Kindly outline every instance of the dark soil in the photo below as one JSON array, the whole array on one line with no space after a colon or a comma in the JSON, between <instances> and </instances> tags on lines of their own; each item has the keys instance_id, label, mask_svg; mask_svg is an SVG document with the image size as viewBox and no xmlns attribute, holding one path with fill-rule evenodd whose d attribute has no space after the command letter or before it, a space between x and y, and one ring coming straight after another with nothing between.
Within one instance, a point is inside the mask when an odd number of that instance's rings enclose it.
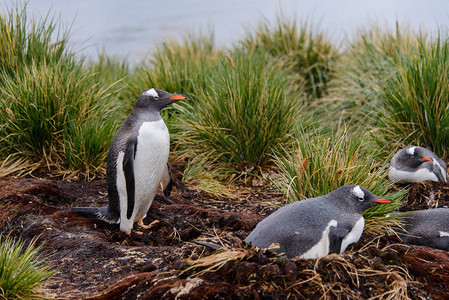
<instances>
[{"instance_id":1,"label":"dark soil","mask_svg":"<svg viewBox=\"0 0 449 300\"><path fill-rule=\"evenodd\" d=\"M130 236L120 232L117 226L106 224L100 221L90 220L68 212L69 208L75 206L107 206L107 196L104 179L97 179L90 182L68 181L48 178L9 178L0 180L0 232L22 237L27 241L37 238L39 244L43 243L43 255L48 256L47 262L59 269L53 279L45 284L47 298L102 299L288 299L320 299L363 299L373 297L397 299L412 298L449 299L449 252L426 247L403 245L396 236L381 236L368 232L343 255L332 255L319 259L287 259L268 251L259 251L242 242L256 224L282 204L283 198L269 183L253 182L252 187L236 186L236 196L231 199L217 199L182 184L180 168L174 167L175 186L169 198L158 194L145 220L146 224L159 220L155 226L148 230L136 226ZM438 183L413 184L407 197L406 211L437 206L449 206L449 185ZM195 239L227 246L216 250L194 243ZM205 266L188 268L195 262L203 262L209 260ZM207 272L206 267L214 268Z\"/></svg>"}]
</instances>

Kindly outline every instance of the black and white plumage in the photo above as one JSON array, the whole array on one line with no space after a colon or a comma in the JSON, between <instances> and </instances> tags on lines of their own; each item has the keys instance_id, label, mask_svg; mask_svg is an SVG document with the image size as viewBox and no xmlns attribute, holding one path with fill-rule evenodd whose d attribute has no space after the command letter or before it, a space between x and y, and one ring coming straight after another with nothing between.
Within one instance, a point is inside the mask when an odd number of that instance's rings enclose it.
<instances>
[{"instance_id":1,"label":"black and white plumage","mask_svg":"<svg viewBox=\"0 0 449 300\"><path fill-rule=\"evenodd\" d=\"M160 184L166 196L170 195L172 184L168 162L170 141L168 129L160 115L161 110L166 106L176 101L187 99L185 95L175 95L159 89L149 89L139 96L131 112L116 134L110 147L107 159L107 186L109 203L107 207L96 208L92 207L80 207L72 208L71 211L90 218L96 218L112 224L120 224L120 230L129 234L135 222L146 228L142 221L150 207Z\"/></svg>"},{"instance_id":2,"label":"black and white plumage","mask_svg":"<svg viewBox=\"0 0 449 300\"><path fill-rule=\"evenodd\" d=\"M345 185L323 196L303 200L292 203L281 208L260 222L244 241L260 248L267 248L274 243L278 243L280 248L274 250L280 253L285 253L287 257L316 258L333 253L343 253L349 245L358 241L364 229L364 220L362 213L368 208L381 203L390 203L391 200L375 196L363 187L352 185Z\"/></svg>"},{"instance_id":3,"label":"black and white plumage","mask_svg":"<svg viewBox=\"0 0 449 300\"><path fill-rule=\"evenodd\" d=\"M390 163L390 168L388 176L391 181L399 183L406 183L430 181L438 181L447 182L447 167L446 163L430 150L422 147L410 145L404 148L394 155Z\"/></svg>"},{"instance_id":4,"label":"black and white plumage","mask_svg":"<svg viewBox=\"0 0 449 300\"><path fill-rule=\"evenodd\" d=\"M398 218L403 222L403 228L396 228L396 231L403 241L409 244L429 246L435 248L449 251L449 208L437 208L431 209L417 211L407 214L405 214Z\"/></svg>"}]
</instances>

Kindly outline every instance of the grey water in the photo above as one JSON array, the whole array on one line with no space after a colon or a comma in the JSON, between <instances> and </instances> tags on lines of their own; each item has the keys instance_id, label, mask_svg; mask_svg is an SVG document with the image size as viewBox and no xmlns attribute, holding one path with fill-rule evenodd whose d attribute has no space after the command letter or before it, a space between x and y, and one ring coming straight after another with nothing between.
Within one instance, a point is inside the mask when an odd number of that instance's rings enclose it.
<instances>
[{"instance_id":1,"label":"grey water","mask_svg":"<svg viewBox=\"0 0 449 300\"><path fill-rule=\"evenodd\" d=\"M435 34L440 30L446 30L449 24L449 1L441 0L314 0L141 0L30 0L27 5L27 15L44 16L50 11L50 16L59 17L63 23L71 28L69 40L72 49L79 54L95 59L102 50L109 55L125 58L132 64L144 59L152 49L163 40L173 36L179 39L188 32L213 32L218 44L226 46L235 43L245 35L245 27L253 26L264 19L274 22L281 12L288 17L295 17L300 22L309 21L318 29L326 32L337 43L343 44L352 38L358 30L369 27L373 22L393 30L396 23L409 25L413 29ZM18 0L1 0L0 10L3 12Z\"/></svg>"}]
</instances>

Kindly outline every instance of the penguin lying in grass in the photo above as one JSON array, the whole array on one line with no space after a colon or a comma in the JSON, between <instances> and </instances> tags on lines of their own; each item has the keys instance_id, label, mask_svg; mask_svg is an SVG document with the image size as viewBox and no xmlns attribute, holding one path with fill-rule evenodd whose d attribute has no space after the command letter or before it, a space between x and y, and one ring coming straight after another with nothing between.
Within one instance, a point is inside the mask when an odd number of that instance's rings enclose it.
<instances>
[{"instance_id":1,"label":"penguin lying in grass","mask_svg":"<svg viewBox=\"0 0 449 300\"><path fill-rule=\"evenodd\" d=\"M422 147L414 146L407 146L394 155L390 163L390 170L388 176L391 181L399 183L406 183L430 181L438 181L447 182L447 167L446 163L430 150Z\"/></svg>"},{"instance_id":2,"label":"penguin lying in grass","mask_svg":"<svg viewBox=\"0 0 449 300\"><path fill-rule=\"evenodd\" d=\"M404 243L427 246L443 250L449 251L449 208L436 208L434 209L430 209L417 211L407 214L402 215L397 218L403 222L403 228L396 228L397 233Z\"/></svg>"},{"instance_id":3,"label":"penguin lying in grass","mask_svg":"<svg viewBox=\"0 0 449 300\"><path fill-rule=\"evenodd\" d=\"M171 179L168 161L170 141L168 130L160 114L162 109L173 102L187 99L186 95L179 95L171 94L162 90L152 88L142 93L137 100L131 112L116 134L111 144L107 158L107 171L106 176L109 202L108 206L99 208L95 207L75 207L70 211L86 217L99 219L111 224L120 224L120 230L130 235L134 222L144 228L149 229L154 222L148 226L143 224L143 220L146 216L159 187L161 184L166 196L170 195L171 187Z\"/></svg>"},{"instance_id":4,"label":"penguin lying in grass","mask_svg":"<svg viewBox=\"0 0 449 300\"><path fill-rule=\"evenodd\" d=\"M345 185L323 196L294 202L281 208L260 222L244 241L250 243L259 248L267 248L276 243L280 246L273 250L279 253L285 253L286 257L317 258L333 253L343 253L349 245L358 241L364 229L364 220L362 213L370 207L384 203L390 203L391 200L375 196L363 187L352 185Z\"/></svg>"}]
</instances>

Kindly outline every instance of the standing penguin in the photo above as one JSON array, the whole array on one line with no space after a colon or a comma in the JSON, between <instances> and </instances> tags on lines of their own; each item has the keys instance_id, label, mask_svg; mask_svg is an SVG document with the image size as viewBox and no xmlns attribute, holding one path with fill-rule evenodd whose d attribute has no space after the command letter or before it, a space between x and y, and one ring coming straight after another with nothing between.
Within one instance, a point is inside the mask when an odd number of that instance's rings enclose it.
<instances>
[{"instance_id":1,"label":"standing penguin","mask_svg":"<svg viewBox=\"0 0 449 300\"><path fill-rule=\"evenodd\" d=\"M279 248L274 250L280 253L285 253L287 257L292 258L298 256L302 258L317 258L333 253L343 253L349 245L358 241L364 229L364 220L362 213L367 209L378 204L391 202L391 200L375 196L363 187L351 185L345 185L323 196L294 202L281 208L260 222L244 241L260 248L267 248L274 243L279 243Z\"/></svg>"},{"instance_id":2,"label":"standing penguin","mask_svg":"<svg viewBox=\"0 0 449 300\"><path fill-rule=\"evenodd\" d=\"M449 208L436 208L434 209L430 209L417 211L407 214L402 215L398 218L403 222L403 228L395 228L397 233L404 242L409 244L430 246L431 247L444 250L449 252Z\"/></svg>"},{"instance_id":3,"label":"standing penguin","mask_svg":"<svg viewBox=\"0 0 449 300\"><path fill-rule=\"evenodd\" d=\"M168 130L160 114L162 109L173 102L187 99L186 95L179 95L171 94L162 90L152 88L142 93L137 100L131 112L116 134L111 144L107 158L107 171L106 176L109 202L108 206L99 208L93 207L74 207L71 211L89 218L96 218L111 224L120 224L120 230L130 235L134 222L145 228L150 228L152 224L147 226L142 223L161 184L166 196L171 192L171 180L169 167L167 163L169 154L170 139Z\"/></svg>"},{"instance_id":4,"label":"standing penguin","mask_svg":"<svg viewBox=\"0 0 449 300\"><path fill-rule=\"evenodd\" d=\"M430 150L422 147L414 146L407 146L394 155L390 163L390 168L388 176L391 181L401 183L421 182L428 181L438 181L447 182L447 167L446 163Z\"/></svg>"}]
</instances>

